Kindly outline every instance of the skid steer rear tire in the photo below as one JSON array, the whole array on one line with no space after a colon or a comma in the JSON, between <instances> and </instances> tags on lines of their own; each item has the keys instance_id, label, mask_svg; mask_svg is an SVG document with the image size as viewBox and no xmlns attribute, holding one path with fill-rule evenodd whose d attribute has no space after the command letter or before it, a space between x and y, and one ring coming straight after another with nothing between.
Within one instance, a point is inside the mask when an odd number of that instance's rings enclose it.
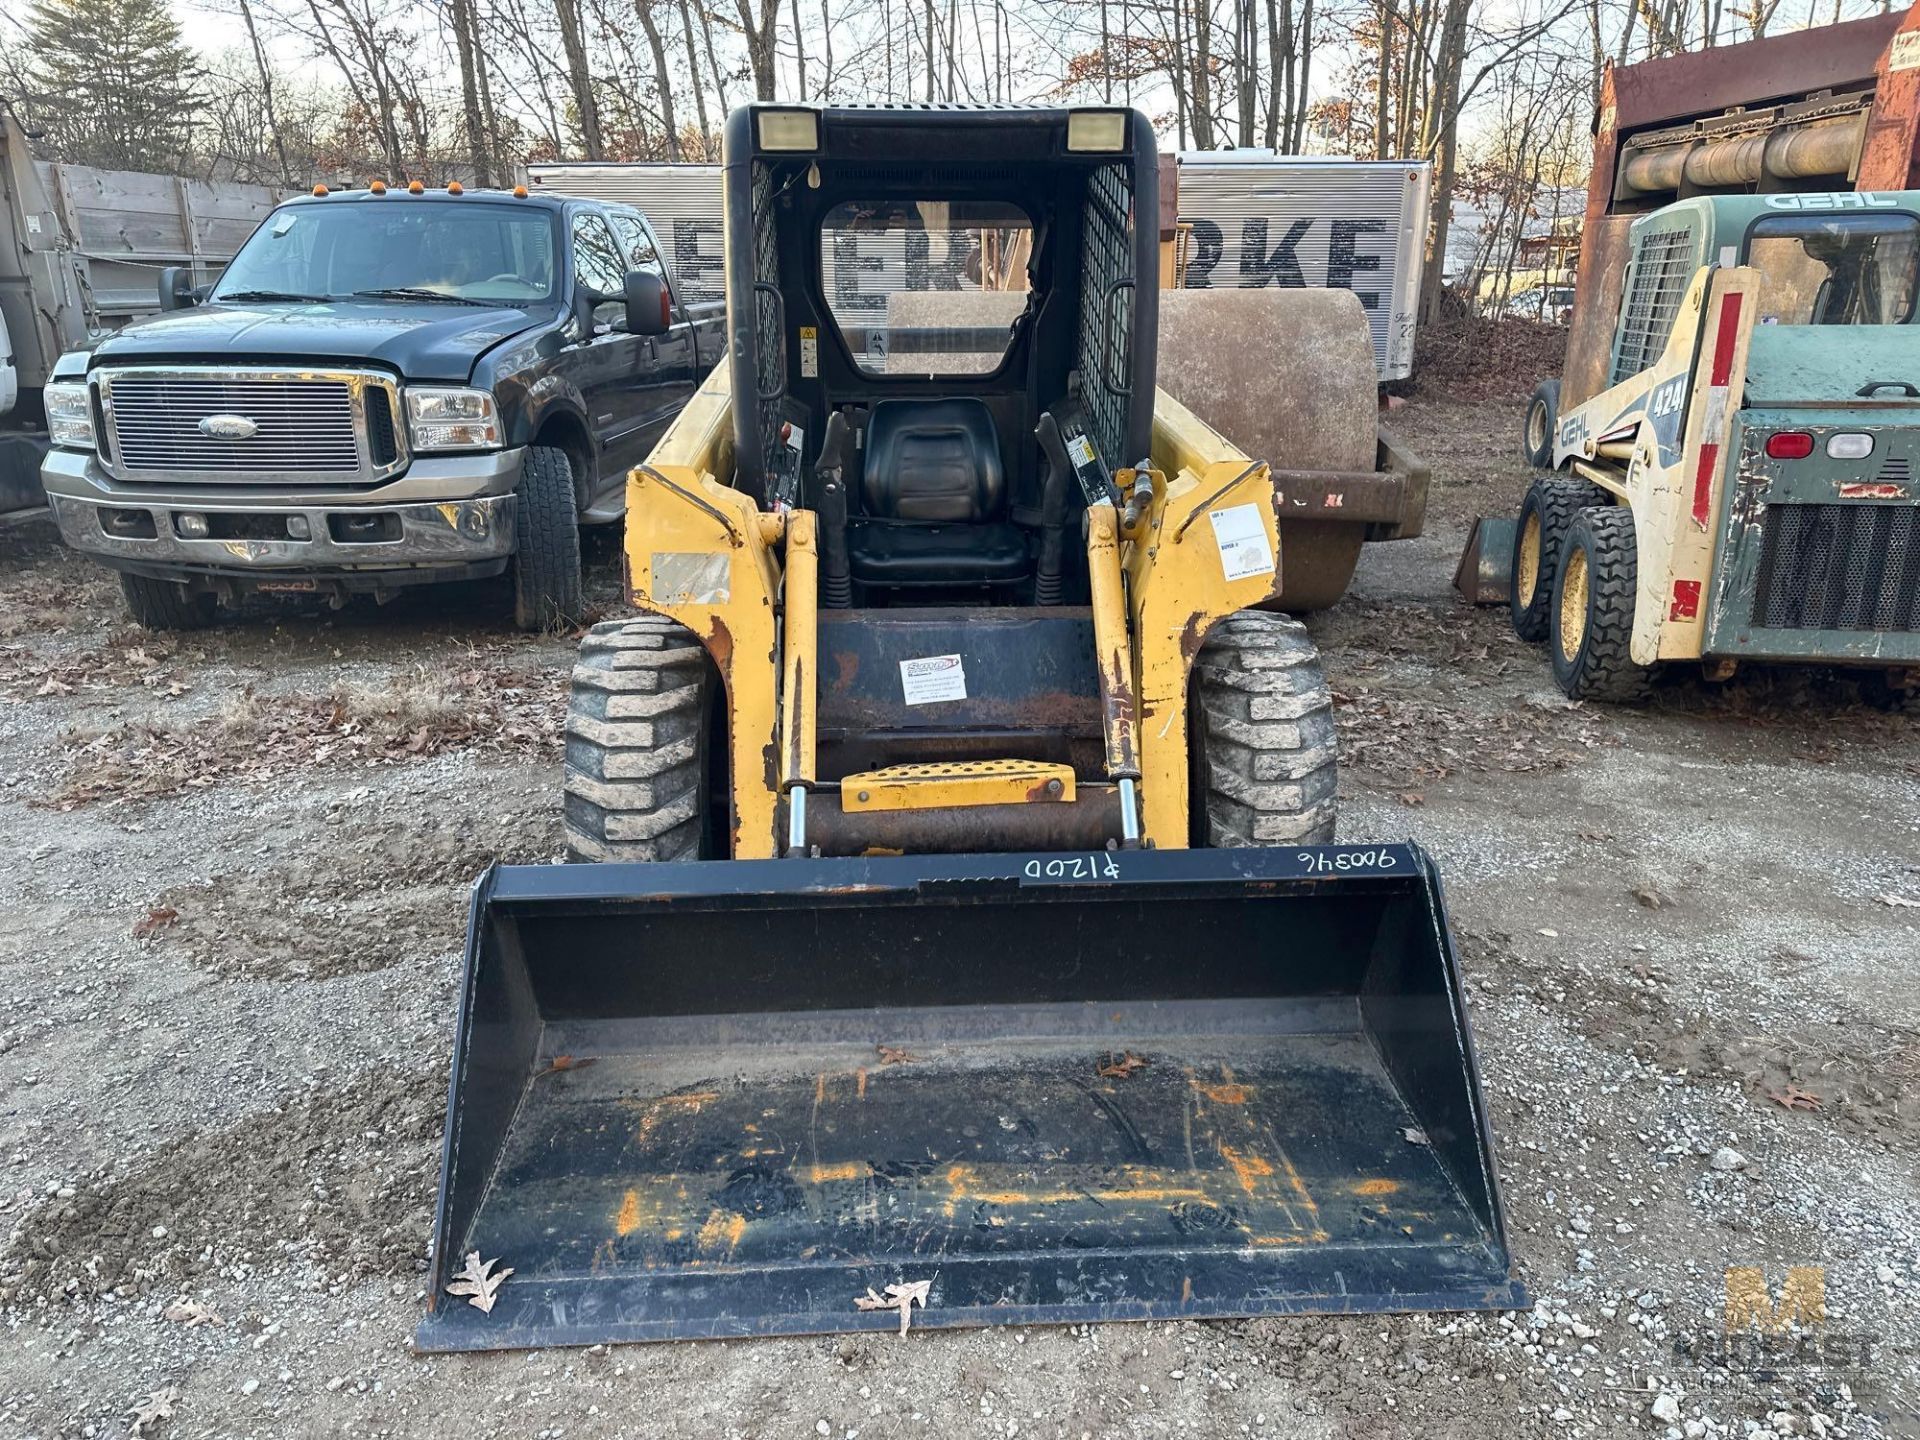
<instances>
[{"instance_id":1,"label":"skid steer rear tire","mask_svg":"<svg viewBox=\"0 0 1920 1440\"><path fill-rule=\"evenodd\" d=\"M566 726L563 824L570 861L667 861L709 858L725 852L716 847L710 815L709 733L720 682L708 655L690 630L663 617L649 615L594 626L585 636L572 678Z\"/></svg>"},{"instance_id":2,"label":"skid steer rear tire","mask_svg":"<svg viewBox=\"0 0 1920 1440\"><path fill-rule=\"evenodd\" d=\"M1530 398L1523 418L1523 459L1531 468L1545 470L1553 468L1553 458L1558 417L1560 383L1558 379L1548 379L1541 382Z\"/></svg>"},{"instance_id":3,"label":"skid steer rear tire","mask_svg":"<svg viewBox=\"0 0 1920 1440\"><path fill-rule=\"evenodd\" d=\"M204 629L213 624L218 612L217 597L210 592L194 592L186 584L121 571L120 581L127 609L135 621L144 628L157 631L174 631Z\"/></svg>"},{"instance_id":4,"label":"skid steer rear tire","mask_svg":"<svg viewBox=\"0 0 1920 1440\"><path fill-rule=\"evenodd\" d=\"M1556 571L1568 532L1583 509L1610 503L1609 493L1588 481L1562 476L1536 478L1526 494L1515 529L1514 550L1510 567L1510 614L1514 631L1521 639L1536 642L1547 639L1551 626Z\"/></svg>"},{"instance_id":5,"label":"skid steer rear tire","mask_svg":"<svg viewBox=\"0 0 1920 1440\"><path fill-rule=\"evenodd\" d=\"M1637 557L1633 515L1628 507L1611 505L1582 510L1567 534L1557 570L1549 653L1555 678L1568 698L1631 704L1646 700L1650 689L1651 670L1632 661L1630 651L1637 593Z\"/></svg>"},{"instance_id":6,"label":"skid steer rear tire","mask_svg":"<svg viewBox=\"0 0 1920 1440\"><path fill-rule=\"evenodd\" d=\"M1332 701L1313 641L1299 621L1271 612L1247 611L1225 618L1209 633L1195 665L1190 693L1192 760L1190 844L1213 848L1333 842L1335 829L1336 745Z\"/></svg>"}]
</instances>

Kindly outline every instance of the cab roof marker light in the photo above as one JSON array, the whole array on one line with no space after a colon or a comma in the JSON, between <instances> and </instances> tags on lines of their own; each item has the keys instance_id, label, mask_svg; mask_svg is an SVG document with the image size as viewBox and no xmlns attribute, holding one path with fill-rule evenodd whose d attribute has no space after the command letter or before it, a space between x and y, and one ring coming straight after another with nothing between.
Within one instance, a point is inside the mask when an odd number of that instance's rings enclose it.
<instances>
[{"instance_id":1,"label":"cab roof marker light","mask_svg":"<svg viewBox=\"0 0 1920 1440\"><path fill-rule=\"evenodd\" d=\"M758 143L762 150L776 152L802 152L818 150L820 144L819 115L813 110L778 109L759 111L756 117Z\"/></svg>"},{"instance_id":2,"label":"cab roof marker light","mask_svg":"<svg viewBox=\"0 0 1920 1440\"><path fill-rule=\"evenodd\" d=\"M524 199L528 197L528 188L523 184L516 184L511 192L514 198Z\"/></svg>"},{"instance_id":3,"label":"cab roof marker light","mask_svg":"<svg viewBox=\"0 0 1920 1440\"><path fill-rule=\"evenodd\" d=\"M379 195L384 195L388 192L388 187L384 180L378 179L374 179L369 182L369 189L372 194Z\"/></svg>"},{"instance_id":4,"label":"cab roof marker light","mask_svg":"<svg viewBox=\"0 0 1920 1440\"><path fill-rule=\"evenodd\" d=\"M464 187L459 181L450 181L446 187L447 193L454 196L458 196L464 194Z\"/></svg>"},{"instance_id":5,"label":"cab roof marker light","mask_svg":"<svg viewBox=\"0 0 1920 1440\"><path fill-rule=\"evenodd\" d=\"M329 188L324 184L315 184L310 193L316 197L323 197L329 194Z\"/></svg>"},{"instance_id":6,"label":"cab roof marker light","mask_svg":"<svg viewBox=\"0 0 1920 1440\"><path fill-rule=\"evenodd\" d=\"M418 196L424 193L424 183L417 179L408 183L407 190L410 195Z\"/></svg>"},{"instance_id":7,"label":"cab roof marker light","mask_svg":"<svg viewBox=\"0 0 1920 1440\"><path fill-rule=\"evenodd\" d=\"M1086 153L1113 153L1125 151L1127 142L1128 112L1124 110L1074 110L1068 114L1066 147L1069 152Z\"/></svg>"}]
</instances>

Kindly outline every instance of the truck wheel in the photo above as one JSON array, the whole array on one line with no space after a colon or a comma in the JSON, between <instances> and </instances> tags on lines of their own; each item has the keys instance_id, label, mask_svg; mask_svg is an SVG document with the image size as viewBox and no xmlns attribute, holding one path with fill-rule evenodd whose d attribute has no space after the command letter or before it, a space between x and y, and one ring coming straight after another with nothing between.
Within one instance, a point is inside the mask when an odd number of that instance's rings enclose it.
<instances>
[{"instance_id":1,"label":"truck wheel","mask_svg":"<svg viewBox=\"0 0 1920 1440\"><path fill-rule=\"evenodd\" d=\"M1536 387L1526 407L1523 423L1523 456L1526 464L1535 469L1552 469L1555 431L1557 427L1560 384L1559 379L1547 379Z\"/></svg>"},{"instance_id":2,"label":"truck wheel","mask_svg":"<svg viewBox=\"0 0 1920 1440\"><path fill-rule=\"evenodd\" d=\"M566 726L563 824L570 861L663 861L713 858L726 854L710 812L714 789L710 752L725 753L724 729L716 746L711 739L720 679L704 649L690 630L663 617L648 615L594 626L585 637L572 677Z\"/></svg>"},{"instance_id":3,"label":"truck wheel","mask_svg":"<svg viewBox=\"0 0 1920 1440\"><path fill-rule=\"evenodd\" d=\"M1608 504L1611 497L1601 487L1579 479L1555 476L1536 478L1526 494L1515 531L1514 551L1510 568L1510 615L1515 633L1522 639L1535 642L1546 639L1550 630L1555 574L1567 535L1576 517L1586 508Z\"/></svg>"},{"instance_id":4,"label":"truck wheel","mask_svg":"<svg viewBox=\"0 0 1920 1440\"><path fill-rule=\"evenodd\" d=\"M1567 535L1557 571L1550 654L1554 677L1569 698L1631 703L1647 698L1650 670L1633 662L1630 653L1636 599L1637 565L1633 517L1629 508L1611 505L1582 510Z\"/></svg>"},{"instance_id":5,"label":"truck wheel","mask_svg":"<svg viewBox=\"0 0 1920 1440\"><path fill-rule=\"evenodd\" d=\"M120 580L126 606L135 621L144 628L155 630L190 630L206 628L214 623L217 613L218 599L212 592L194 592L182 583L121 571Z\"/></svg>"},{"instance_id":6,"label":"truck wheel","mask_svg":"<svg viewBox=\"0 0 1920 1440\"><path fill-rule=\"evenodd\" d=\"M520 630L533 631L560 628L577 623L583 609L579 533L571 462L564 451L550 446L530 446L522 468L516 517L516 549L512 564L515 624Z\"/></svg>"},{"instance_id":7,"label":"truck wheel","mask_svg":"<svg viewBox=\"0 0 1920 1440\"><path fill-rule=\"evenodd\" d=\"M1335 828L1336 742L1331 698L1314 644L1299 621L1267 611L1245 611L1221 620L1207 636L1195 665L1190 690L1190 844L1212 848L1298 843L1332 843Z\"/></svg>"}]
</instances>

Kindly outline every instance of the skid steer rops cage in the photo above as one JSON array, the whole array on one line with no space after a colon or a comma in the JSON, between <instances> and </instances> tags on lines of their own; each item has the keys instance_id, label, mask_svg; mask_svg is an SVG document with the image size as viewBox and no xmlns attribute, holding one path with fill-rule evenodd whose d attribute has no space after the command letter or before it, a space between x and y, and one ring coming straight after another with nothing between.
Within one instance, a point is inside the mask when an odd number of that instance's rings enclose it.
<instances>
[{"instance_id":1,"label":"skid steer rops cage","mask_svg":"<svg viewBox=\"0 0 1920 1440\"><path fill-rule=\"evenodd\" d=\"M1132 111L749 108L728 121L730 355L630 484L626 566L639 618L599 625L584 643L569 714L566 819L570 852L607 863L497 868L475 890L422 1349L457 1349L890 1328L858 1298L926 1281L916 1326L1512 1306L1526 1301L1509 1263L1488 1130L1437 876L1413 847L1332 845L1332 704L1304 629L1257 608L1278 593L1276 498L1269 470L1154 389L1154 136ZM474 1253L512 1273L481 1310L458 1283Z\"/></svg>"}]
</instances>

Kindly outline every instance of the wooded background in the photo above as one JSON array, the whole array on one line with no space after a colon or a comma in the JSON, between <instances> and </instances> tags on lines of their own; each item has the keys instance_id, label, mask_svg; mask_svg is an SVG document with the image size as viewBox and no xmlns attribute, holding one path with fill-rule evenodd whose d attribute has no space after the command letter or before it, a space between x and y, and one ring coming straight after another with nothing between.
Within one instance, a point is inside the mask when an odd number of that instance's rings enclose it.
<instances>
[{"instance_id":1,"label":"wooded background","mask_svg":"<svg viewBox=\"0 0 1920 1440\"><path fill-rule=\"evenodd\" d=\"M1594 95L1603 66L1874 13L1878 0L211 0L191 11L162 0L34 0L26 13L0 16L0 90L45 159L289 185L379 177L499 183L530 159L714 160L724 113L742 100L1127 102L1147 110L1173 149L1258 145L1289 151L1435 162L1434 281L1456 198L1472 203L1487 247L1511 255L1519 233L1571 208L1566 196L1585 185Z\"/></svg>"}]
</instances>

